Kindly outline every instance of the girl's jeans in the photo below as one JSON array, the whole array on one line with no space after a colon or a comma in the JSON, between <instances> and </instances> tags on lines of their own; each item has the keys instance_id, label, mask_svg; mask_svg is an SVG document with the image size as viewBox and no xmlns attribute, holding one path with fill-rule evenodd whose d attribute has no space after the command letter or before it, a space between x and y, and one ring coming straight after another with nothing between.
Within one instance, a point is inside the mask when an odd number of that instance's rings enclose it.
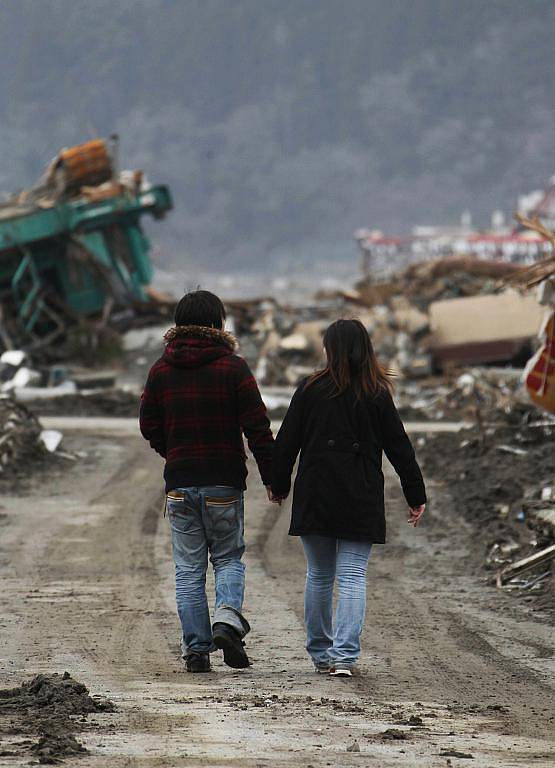
<instances>
[{"instance_id":1,"label":"girl's jeans","mask_svg":"<svg viewBox=\"0 0 555 768\"><path fill-rule=\"evenodd\" d=\"M307 571L305 595L305 621L307 633L307 649L316 667L339 666L351 667L356 663L360 654L360 637L364 623L366 600L366 571L371 549L371 542L357 542L315 535L301 536L307 562ZM337 581L338 593L335 615L332 622L334 581Z\"/></svg>"},{"instance_id":2,"label":"girl's jeans","mask_svg":"<svg viewBox=\"0 0 555 768\"><path fill-rule=\"evenodd\" d=\"M244 550L244 507L243 492L226 486L178 488L167 493L167 508L172 537L172 546L175 565L175 575L177 608L182 627L184 655L213 651L212 629L205 586L208 563L208 552L214 570L216 599L213 620L214 624L222 622L232 626L242 638L251 628L241 613L244 594L245 567L241 560Z\"/></svg>"}]
</instances>

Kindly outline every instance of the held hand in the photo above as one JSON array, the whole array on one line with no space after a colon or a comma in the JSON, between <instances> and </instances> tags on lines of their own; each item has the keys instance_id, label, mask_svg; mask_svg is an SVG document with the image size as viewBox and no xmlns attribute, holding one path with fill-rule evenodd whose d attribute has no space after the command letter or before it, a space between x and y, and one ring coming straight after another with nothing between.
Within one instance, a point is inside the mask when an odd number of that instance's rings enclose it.
<instances>
[{"instance_id":1,"label":"held hand","mask_svg":"<svg viewBox=\"0 0 555 768\"><path fill-rule=\"evenodd\" d=\"M409 509L409 517L407 522L415 527L416 527L422 516L425 510L425 504L418 507L412 508Z\"/></svg>"},{"instance_id":2,"label":"held hand","mask_svg":"<svg viewBox=\"0 0 555 768\"><path fill-rule=\"evenodd\" d=\"M267 495L270 502L280 504L281 506L282 498L283 497L275 496L270 486L266 486Z\"/></svg>"}]
</instances>

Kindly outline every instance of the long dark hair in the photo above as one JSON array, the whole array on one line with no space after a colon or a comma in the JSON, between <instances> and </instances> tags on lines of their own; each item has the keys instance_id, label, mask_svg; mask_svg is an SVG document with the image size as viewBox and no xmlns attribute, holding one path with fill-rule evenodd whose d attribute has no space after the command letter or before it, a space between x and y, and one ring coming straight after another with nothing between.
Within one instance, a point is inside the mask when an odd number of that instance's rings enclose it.
<instances>
[{"instance_id":1,"label":"long dark hair","mask_svg":"<svg viewBox=\"0 0 555 768\"><path fill-rule=\"evenodd\" d=\"M327 357L327 367L315 372L306 383L306 388L326 378L330 382L331 396L338 396L352 388L358 400L368 396L376 395L382 388L392 392L391 374L381 366L376 357L370 337L361 321L354 319L340 319L329 326L324 335L323 342Z\"/></svg>"}]
</instances>

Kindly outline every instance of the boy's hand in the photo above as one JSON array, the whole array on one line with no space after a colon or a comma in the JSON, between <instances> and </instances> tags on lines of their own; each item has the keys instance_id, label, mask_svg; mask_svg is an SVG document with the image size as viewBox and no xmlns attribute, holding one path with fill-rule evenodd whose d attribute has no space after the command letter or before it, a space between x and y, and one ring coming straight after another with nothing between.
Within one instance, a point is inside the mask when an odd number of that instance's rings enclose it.
<instances>
[{"instance_id":1,"label":"boy's hand","mask_svg":"<svg viewBox=\"0 0 555 768\"><path fill-rule=\"evenodd\" d=\"M409 509L409 517L407 522L415 527L416 527L422 516L425 510L425 504L418 507Z\"/></svg>"}]
</instances>

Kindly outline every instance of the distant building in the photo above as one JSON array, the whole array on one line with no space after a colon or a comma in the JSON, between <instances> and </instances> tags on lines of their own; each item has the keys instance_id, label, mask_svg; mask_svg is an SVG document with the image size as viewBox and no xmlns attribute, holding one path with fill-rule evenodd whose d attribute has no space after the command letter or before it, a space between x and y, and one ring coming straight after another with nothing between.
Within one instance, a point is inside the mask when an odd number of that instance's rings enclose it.
<instances>
[{"instance_id":1,"label":"distant building","mask_svg":"<svg viewBox=\"0 0 555 768\"><path fill-rule=\"evenodd\" d=\"M481 231L472 229L471 219L468 212L463 213L460 226L416 226L409 236L388 236L379 230L359 229L354 235L360 249L362 261L361 266L364 276L389 271L413 262L450 256L465 256L488 260L500 260L524 264L532 264L540 257L551 252L551 245L537 234L516 225L512 228L505 226L503 212L493 211L491 230ZM518 211L529 217L538 216L550 229L555 229L555 176L545 191L534 191L519 198Z\"/></svg>"}]
</instances>

